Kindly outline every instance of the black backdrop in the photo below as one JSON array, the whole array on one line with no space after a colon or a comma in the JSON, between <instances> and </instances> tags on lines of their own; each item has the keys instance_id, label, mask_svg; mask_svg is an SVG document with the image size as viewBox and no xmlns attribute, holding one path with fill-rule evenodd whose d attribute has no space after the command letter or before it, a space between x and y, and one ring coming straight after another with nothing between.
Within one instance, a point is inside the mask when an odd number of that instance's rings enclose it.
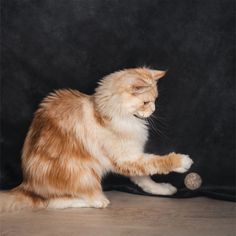
<instances>
[{"instance_id":1,"label":"black backdrop","mask_svg":"<svg viewBox=\"0 0 236 236\"><path fill-rule=\"evenodd\" d=\"M228 200L235 200L235 98L234 65L235 61L234 46L235 40L234 27L235 3L230 0L182 0L178 1L168 0L13 0L1 0L2 49L1 72L2 77L1 100L1 122L2 126L1 139L1 188L11 188L20 183L22 176L20 165L21 148L33 114L42 98L54 89L71 87L89 94L93 93L97 81L105 75L119 69L146 65L156 68L169 70L168 75L159 82L160 96L155 114L161 121L155 123L159 130L159 134L152 132L147 147L147 151L162 154L173 151L190 154L195 163L191 171L197 172L202 176L203 185L197 192L184 189L183 181L185 174L171 174L167 176L153 176L158 181L171 182L180 189L176 196L181 197L195 196L201 194ZM104 188L140 193L144 193L122 176L108 176L104 181Z\"/></svg>"}]
</instances>

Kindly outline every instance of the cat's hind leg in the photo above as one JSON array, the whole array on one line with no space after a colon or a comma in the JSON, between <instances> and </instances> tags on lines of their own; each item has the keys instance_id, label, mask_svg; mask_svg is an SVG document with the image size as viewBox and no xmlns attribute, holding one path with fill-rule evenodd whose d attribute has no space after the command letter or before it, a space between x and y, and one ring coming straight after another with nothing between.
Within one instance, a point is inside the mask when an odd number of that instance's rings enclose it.
<instances>
[{"instance_id":1,"label":"cat's hind leg","mask_svg":"<svg viewBox=\"0 0 236 236\"><path fill-rule=\"evenodd\" d=\"M175 187L168 183L156 183L156 182L152 180L150 176L132 176L134 177L130 177L131 181L132 181L145 191L145 192L153 194L162 195L173 195L177 190Z\"/></svg>"},{"instance_id":2,"label":"cat's hind leg","mask_svg":"<svg viewBox=\"0 0 236 236\"><path fill-rule=\"evenodd\" d=\"M48 201L48 205L47 208L54 209L59 209L72 208L79 207L77 208L85 207L89 207L89 205L87 201L81 198L53 198Z\"/></svg>"},{"instance_id":3,"label":"cat's hind leg","mask_svg":"<svg viewBox=\"0 0 236 236\"><path fill-rule=\"evenodd\" d=\"M95 195L92 197L86 197L86 196L79 198L54 198L49 200L48 203L47 208L56 209L75 208L104 208L108 206L110 202L103 193L98 193L100 194Z\"/></svg>"}]
</instances>

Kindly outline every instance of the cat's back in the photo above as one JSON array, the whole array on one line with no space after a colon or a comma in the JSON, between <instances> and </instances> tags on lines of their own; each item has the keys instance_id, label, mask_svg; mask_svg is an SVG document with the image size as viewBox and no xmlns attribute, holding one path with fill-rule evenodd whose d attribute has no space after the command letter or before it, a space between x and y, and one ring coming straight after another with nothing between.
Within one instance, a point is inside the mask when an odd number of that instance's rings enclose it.
<instances>
[{"instance_id":1,"label":"cat's back","mask_svg":"<svg viewBox=\"0 0 236 236\"><path fill-rule=\"evenodd\" d=\"M67 89L61 89L53 92L43 99L36 114L39 113L44 113L44 115L47 115L54 118L63 119L63 118L75 115L78 116L82 115L83 111L84 108L89 101L90 97L90 96L83 93L77 90Z\"/></svg>"}]
</instances>

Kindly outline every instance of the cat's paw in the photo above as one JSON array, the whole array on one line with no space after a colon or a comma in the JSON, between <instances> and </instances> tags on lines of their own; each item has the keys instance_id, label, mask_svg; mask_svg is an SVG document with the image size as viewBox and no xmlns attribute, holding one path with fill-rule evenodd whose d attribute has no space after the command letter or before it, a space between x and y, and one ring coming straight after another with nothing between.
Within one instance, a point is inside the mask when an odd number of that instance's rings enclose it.
<instances>
[{"instance_id":1,"label":"cat's paw","mask_svg":"<svg viewBox=\"0 0 236 236\"><path fill-rule=\"evenodd\" d=\"M173 169L174 172L183 173L189 170L192 164L193 164L193 160L187 155L182 154L178 154L178 155L180 159L180 166L176 168Z\"/></svg>"},{"instance_id":2,"label":"cat's paw","mask_svg":"<svg viewBox=\"0 0 236 236\"><path fill-rule=\"evenodd\" d=\"M106 208L110 203L110 202L107 198L103 197L105 198L98 199L93 201L92 203L92 207L97 208Z\"/></svg>"},{"instance_id":3,"label":"cat's paw","mask_svg":"<svg viewBox=\"0 0 236 236\"><path fill-rule=\"evenodd\" d=\"M144 188L143 189L144 191L152 194L161 195L172 195L176 193L177 191L177 189L172 185L168 183L157 183L155 184L150 185L152 186L147 186Z\"/></svg>"}]
</instances>

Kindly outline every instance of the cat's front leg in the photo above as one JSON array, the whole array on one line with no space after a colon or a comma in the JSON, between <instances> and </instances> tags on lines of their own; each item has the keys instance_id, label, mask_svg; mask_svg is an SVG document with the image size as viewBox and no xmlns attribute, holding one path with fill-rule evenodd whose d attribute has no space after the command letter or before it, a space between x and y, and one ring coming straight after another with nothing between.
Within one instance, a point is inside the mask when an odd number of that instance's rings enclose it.
<instances>
[{"instance_id":1,"label":"cat's front leg","mask_svg":"<svg viewBox=\"0 0 236 236\"><path fill-rule=\"evenodd\" d=\"M158 173L167 174L171 171L182 173L187 171L191 166L193 162L187 155L172 153L171 153L165 157L157 157L158 161ZM177 190L175 187L168 183L156 183L156 182L152 180L150 176L132 176L130 179L141 188L146 192L148 193L160 195L173 195Z\"/></svg>"},{"instance_id":2,"label":"cat's front leg","mask_svg":"<svg viewBox=\"0 0 236 236\"><path fill-rule=\"evenodd\" d=\"M156 182L152 180L150 176L133 176L129 178L131 179L131 181L135 183L137 185L144 191L148 193L160 195L172 195L177 192L177 189L172 185L168 183L156 183Z\"/></svg>"},{"instance_id":3,"label":"cat's front leg","mask_svg":"<svg viewBox=\"0 0 236 236\"><path fill-rule=\"evenodd\" d=\"M171 172L174 172L183 173L189 170L189 169L193 163L193 161L188 155L182 154L178 154L174 152L171 153L167 155L163 156L161 156L155 155L154 163L153 163L157 170L157 172L153 174L167 174Z\"/></svg>"},{"instance_id":4,"label":"cat's front leg","mask_svg":"<svg viewBox=\"0 0 236 236\"><path fill-rule=\"evenodd\" d=\"M187 171L191 166L193 162L189 156L181 154L171 153L165 156L159 156L155 155L145 154L140 158L135 161L132 161L117 165L120 172L121 173L129 176L133 174L130 178L131 180L146 192L148 193L160 195L173 195L177 190L175 187L168 183L157 183L151 179L151 177L145 175L162 174L167 174L172 171L182 173Z\"/></svg>"},{"instance_id":5,"label":"cat's front leg","mask_svg":"<svg viewBox=\"0 0 236 236\"><path fill-rule=\"evenodd\" d=\"M144 176L158 174L167 174L173 171L174 172L184 173L185 172L190 168L193 163L192 159L187 155L172 153L170 153L170 154L162 156L150 154L141 154L139 157L135 158L131 158L131 160L127 161L121 161L117 160L115 161L113 160L114 171L127 176Z\"/></svg>"}]
</instances>

